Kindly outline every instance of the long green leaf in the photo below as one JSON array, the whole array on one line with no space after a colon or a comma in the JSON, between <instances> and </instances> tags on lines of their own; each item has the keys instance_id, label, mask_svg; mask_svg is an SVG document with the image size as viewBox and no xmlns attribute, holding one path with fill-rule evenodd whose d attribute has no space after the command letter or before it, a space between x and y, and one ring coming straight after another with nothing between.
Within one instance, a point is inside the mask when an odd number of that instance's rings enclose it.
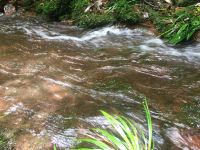
<instances>
[{"instance_id":1,"label":"long green leaf","mask_svg":"<svg viewBox=\"0 0 200 150\"><path fill-rule=\"evenodd\" d=\"M81 142L87 142L93 144L98 147L104 150L114 150L112 148L103 142L98 139L91 139L87 138L89 139L80 139Z\"/></svg>"},{"instance_id":2,"label":"long green leaf","mask_svg":"<svg viewBox=\"0 0 200 150\"><path fill-rule=\"evenodd\" d=\"M137 129L136 128L132 128L132 131L131 129L127 124L125 120L124 119L120 117L119 120L121 124L124 131L130 140L131 144L132 142L132 147L135 149L139 149L139 140L137 134Z\"/></svg>"},{"instance_id":3,"label":"long green leaf","mask_svg":"<svg viewBox=\"0 0 200 150\"><path fill-rule=\"evenodd\" d=\"M133 148L131 143L127 137L126 134L120 125L120 122L112 116L107 113L103 111L101 111L102 113L110 123L113 127L119 134L123 139L126 143L127 147L127 148L132 150Z\"/></svg>"},{"instance_id":4,"label":"long green leaf","mask_svg":"<svg viewBox=\"0 0 200 150\"><path fill-rule=\"evenodd\" d=\"M149 134L148 143L148 150L151 150L153 146L153 142L152 135L153 132L152 123L150 112L148 107L146 99L145 98L144 104L143 104L146 115L147 122L148 126L148 136Z\"/></svg>"},{"instance_id":5,"label":"long green leaf","mask_svg":"<svg viewBox=\"0 0 200 150\"><path fill-rule=\"evenodd\" d=\"M101 135L102 135L110 141L112 145L115 149L123 150L127 150L127 149L123 143L125 142L123 141L122 141L119 139L114 135L105 130L101 129L94 129L97 131L101 133Z\"/></svg>"}]
</instances>

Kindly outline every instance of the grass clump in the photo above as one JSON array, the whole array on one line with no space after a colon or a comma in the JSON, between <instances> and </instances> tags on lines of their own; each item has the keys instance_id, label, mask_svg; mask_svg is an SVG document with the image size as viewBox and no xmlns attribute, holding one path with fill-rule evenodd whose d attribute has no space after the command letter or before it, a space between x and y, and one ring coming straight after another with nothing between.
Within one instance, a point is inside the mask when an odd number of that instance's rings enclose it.
<instances>
[{"instance_id":1,"label":"grass clump","mask_svg":"<svg viewBox=\"0 0 200 150\"><path fill-rule=\"evenodd\" d=\"M150 10L149 8L149 12L151 15L151 19L155 25L157 29L161 32L161 35L160 36L167 40L170 43L175 45L184 41L190 40L194 34L195 33L199 30L200 30L200 7L194 5L174 10L168 11L170 12L162 11L158 11Z\"/></svg>"},{"instance_id":2,"label":"grass clump","mask_svg":"<svg viewBox=\"0 0 200 150\"><path fill-rule=\"evenodd\" d=\"M195 6L191 6L181 10L175 12L174 17L175 18L172 24L169 25L170 29L160 35L168 40L169 42L173 44L177 44L183 41L188 40L192 37L194 33L200 29L200 11Z\"/></svg>"},{"instance_id":3,"label":"grass clump","mask_svg":"<svg viewBox=\"0 0 200 150\"><path fill-rule=\"evenodd\" d=\"M109 122L112 127L112 130L97 128L92 130L93 134L87 136L90 138L80 139L81 143L90 143L92 148L78 148L78 150L88 149L92 149L113 150L113 149L120 150L153 150L154 148L153 140L152 136L153 136L152 132L153 132L152 126L152 122L149 109L148 108L147 102L145 100L144 105L144 110L145 110L148 127L148 137L146 137L144 132L143 131L134 121L127 118L123 116L114 116L107 113L103 111L101 111L104 116L108 122Z\"/></svg>"}]
</instances>

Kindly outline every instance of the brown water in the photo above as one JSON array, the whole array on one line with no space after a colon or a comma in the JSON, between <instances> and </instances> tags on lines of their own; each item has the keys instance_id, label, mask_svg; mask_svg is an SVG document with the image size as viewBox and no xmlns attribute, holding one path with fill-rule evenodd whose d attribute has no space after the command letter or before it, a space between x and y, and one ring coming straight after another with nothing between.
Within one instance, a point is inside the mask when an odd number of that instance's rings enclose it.
<instances>
[{"instance_id":1,"label":"brown water","mask_svg":"<svg viewBox=\"0 0 200 150\"><path fill-rule=\"evenodd\" d=\"M46 23L33 18L22 19L16 18L1 18L0 25L0 116L0 128L2 133L10 140L9 144L17 150L41 150L52 149L53 144L64 149L68 149L73 146L75 139L79 136L79 132L83 132L92 127L107 126L105 119L100 115L99 110L105 110L111 113L118 113L125 114L134 119L140 124L145 126L145 119L141 104L142 100L146 95L151 110L154 124L154 138L157 149L199 149L200 133L199 135L200 120L200 44L195 43L178 47L171 47L158 38L146 29L130 29L123 27L111 26L88 31L72 26L66 26L59 23Z\"/></svg>"}]
</instances>

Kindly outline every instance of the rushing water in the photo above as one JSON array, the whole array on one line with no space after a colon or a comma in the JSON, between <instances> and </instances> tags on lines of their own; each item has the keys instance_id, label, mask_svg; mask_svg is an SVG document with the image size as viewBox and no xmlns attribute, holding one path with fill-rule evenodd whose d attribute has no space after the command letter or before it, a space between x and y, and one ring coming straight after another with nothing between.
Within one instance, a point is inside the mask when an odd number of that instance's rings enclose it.
<instances>
[{"instance_id":1,"label":"rushing water","mask_svg":"<svg viewBox=\"0 0 200 150\"><path fill-rule=\"evenodd\" d=\"M200 149L200 132L199 134L200 123L200 44L196 43L175 47L168 45L149 31L141 28L133 29L115 26L109 26L88 31L74 26L67 26L60 23L47 23L31 18L24 19L14 18L1 18L0 23L0 116L0 128L2 133L11 140L10 144L17 150L41 150L52 149L52 145L55 144L61 148L69 149L74 143L80 132L87 132L88 128L101 126L105 127L108 125L104 117L100 116L99 110L105 110L111 113L122 113L132 118L145 127L145 119L141 104L144 96L148 97L148 101L152 114L154 126L154 138L157 149L167 150L182 149Z\"/></svg>"}]
</instances>

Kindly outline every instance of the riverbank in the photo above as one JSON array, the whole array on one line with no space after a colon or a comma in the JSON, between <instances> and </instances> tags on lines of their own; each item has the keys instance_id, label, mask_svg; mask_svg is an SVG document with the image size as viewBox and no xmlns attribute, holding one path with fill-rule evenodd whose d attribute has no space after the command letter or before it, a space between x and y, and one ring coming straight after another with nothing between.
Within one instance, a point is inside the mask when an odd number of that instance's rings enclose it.
<instances>
[{"instance_id":1,"label":"riverbank","mask_svg":"<svg viewBox=\"0 0 200 150\"><path fill-rule=\"evenodd\" d=\"M22 0L24 1L13 2L13 5L24 8L27 12L31 12L41 16L49 21L60 21L64 22L69 25L76 25L80 27L92 29L93 28L99 27L111 24L124 24L128 26L132 26L143 25L150 28L153 32L165 39L168 42L174 45L188 40L195 39L199 39L199 34L197 34L200 28L200 8L198 2L198 0L194 0L189 2L185 0L179 0L175 2L170 1L152 0L148 1L134 0L92 0L94 1L86 0L72 0L74 1L66 0L65 1L59 0L51 0L53 1L45 0L41 1L27 0ZM0 7L6 5L7 1L2 1Z\"/></svg>"}]
</instances>

